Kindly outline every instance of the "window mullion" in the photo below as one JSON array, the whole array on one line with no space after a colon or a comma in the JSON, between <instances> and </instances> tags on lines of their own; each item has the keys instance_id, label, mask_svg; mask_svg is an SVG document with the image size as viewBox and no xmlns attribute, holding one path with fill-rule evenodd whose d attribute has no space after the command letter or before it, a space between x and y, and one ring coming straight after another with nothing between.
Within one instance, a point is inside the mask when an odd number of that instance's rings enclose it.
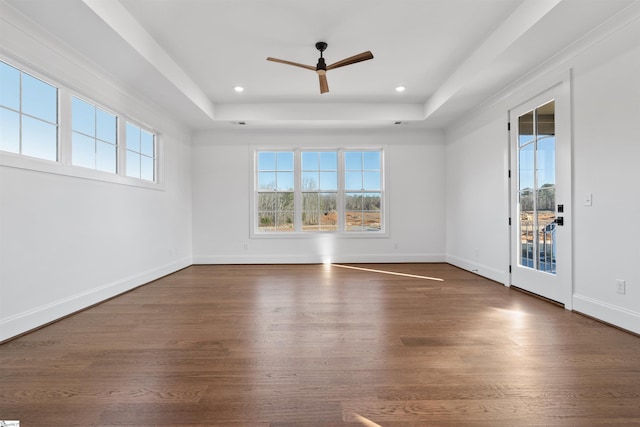
<instances>
[{"instance_id":1,"label":"window mullion","mask_svg":"<svg viewBox=\"0 0 640 427\"><path fill-rule=\"evenodd\" d=\"M302 199L301 156L301 150L297 148L294 152L294 231L298 232L302 230L302 207L303 209Z\"/></svg>"},{"instance_id":2,"label":"window mullion","mask_svg":"<svg viewBox=\"0 0 640 427\"><path fill-rule=\"evenodd\" d=\"M338 151L338 179L337 202L337 210L338 214L337 223L337 229L340 233L345 231L345 224L344 220L345 214L344 210L345 184L345 175L344 154L344 150L340 149Z\"/></svg>"},{"instance_id":3,"label":"window mullion","mask_svg":"<svg viewBox=\"0 0 640 427\"><path fill-rule=\"evenodd\" d=\"M58 143L59 147L59 162L64 165L72 165L72 120L72 101L71 93L65 90L58 89L59 108L58 113L58 135L59 139Z\"/></svg>"},{"instance_id":4,"label":"window mullion","mask_svg":"<svg viewBox=\"0 0 640 427\"><path fill-rule=\"evenodd\" d=\"M117 141L116 139L117 145L116 149L117 153L117 163L116 167L118 175L126 176L126 152L127 148L126 133L126 120L121 120L120 117L116 117Z\"/></svg>"}]
</instances>

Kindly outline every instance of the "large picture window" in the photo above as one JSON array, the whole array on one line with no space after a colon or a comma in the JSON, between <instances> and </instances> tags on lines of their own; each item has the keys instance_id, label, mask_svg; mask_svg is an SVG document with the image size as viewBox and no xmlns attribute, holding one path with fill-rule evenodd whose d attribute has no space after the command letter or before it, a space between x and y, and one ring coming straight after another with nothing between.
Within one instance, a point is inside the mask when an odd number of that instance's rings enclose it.
<instances>
[{"instance_id":1,"label":"large picture window","mask_svg":"<svg viewBox=\"0 0 640 427\"><path fill-rule=\"evenodd\" d=\"M0 61L0 150L53 161L58 161L58 89L51 85L4 62Z\"/></svg>"},{"instance_id":2,"label":"large picture window","mask_svg":"<svg viewBox=\"0 0 640 427\"><path fill-rule=\"evenodd\" d=\"M254 229L257 235L288 233L346 232L350 234L365 233L376 234L384 231L383 198L383 149L357 150L335 149L331 150L291 149L287 150L256 150L255 155Z\"/></svg>"}]
</instances>

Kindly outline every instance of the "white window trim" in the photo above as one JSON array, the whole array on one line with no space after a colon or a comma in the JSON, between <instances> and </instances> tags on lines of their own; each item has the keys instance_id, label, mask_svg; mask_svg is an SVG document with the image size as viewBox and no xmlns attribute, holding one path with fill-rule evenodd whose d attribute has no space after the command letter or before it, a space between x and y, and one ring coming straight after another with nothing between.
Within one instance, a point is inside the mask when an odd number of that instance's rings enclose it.
<instances>
[{"instance_id":1,"label":"white window trim","mask_svg":"<svg viewBox=\"0 0 640 427\"><path fill-rule=\"evenodd\" d=\"M312 146L298 146L294 148L282 146L250 146L249 155L249 169L250 213L249 217L250 225L250 239L314 239L329 235L335 238L354 239L388 238L390 234L388 202L387 193L389 172L387 154L388 150L386 145L366 146L348 146L332 147ZM295 212L299 213L302 206L300 178L301 151L334 151L338 153L338 195L337 206L340 213L344 210L344 156L344 151L381 151L381 159L382 174L380 194L381 198L382 230L378 231L345 231L342 215L338 215L338 231L307 231L263 232L258 231L257 222L257 155L258 151L289 152L294 151L294 190ZM295 215L294 220L298 231L299 215Z\"/></svg>"},{"instance_id":2,"label":"white window trim","mask_svg":"<svg viewBox=\"0 0 640 427\"><path fill-rule=\"evenodd\" d=\"M6 167L77 178L98 181L162 191L167 190L163 178L163 158L164 152L161 134L152 128L143 124L138 121L101 104L90 97L69 88L55 80L48 77L15 59L0 55L0 60L57 88L58 92L58 161L42 159L18 153L14 153L0 150L0 167ZM117 121L117 174L113 173L72 165L72 116L71 105L73 96L82 99L103 110L115 114ZM120 125L127 121L134 124L154 134L156 147L155 166L155 180L151 181L126 176L125 172L126 142L124 126Z\"/></svg>"}]
</instances>

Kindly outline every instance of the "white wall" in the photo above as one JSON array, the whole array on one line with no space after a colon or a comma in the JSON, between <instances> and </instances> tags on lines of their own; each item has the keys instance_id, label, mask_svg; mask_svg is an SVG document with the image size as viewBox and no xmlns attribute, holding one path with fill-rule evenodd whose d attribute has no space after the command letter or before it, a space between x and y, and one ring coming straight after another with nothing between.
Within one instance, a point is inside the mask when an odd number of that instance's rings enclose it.
<instances>
[{"instance_id":1,"label":"white wall","mask_svg":"<svg viewBox=\"0 0 640 427\"><path fill-rule=\"evenodd\" d=\"M448 262L500 282L504 282L509 257L508 238L508 215L506 201L505 183L508 167L507 150L506 113L478 122L473 131L450 141L446 148L446 157L447 257Z\"/></svg>"},{"instance_id":2,"label":"white wall","mask_svg":"<svg viewBox=\"0 0 640 427\"><path fill-rule=\"evenodd\" d=\"M640 180L640 148L637 123L640 110L640 44L640 21L636 20L590 45L585 45L581 53L529 78L527 82L509 90L507 95L468 117L464 125L447 129L447 259L452 263L508 284L508 227L504 226L507 217L508 195L505 184L507 166L506 155L506 133L507 111L535 94L548 88L570 70L572 74L573 158L573 213L570 219L573 225L573 309L640 334L640 272L637 268L640 238L638 184ZM616 294L615 279L625 279L626 295ZM593 194L593 206L584 206L584 196L587 192Z\"/></svg>"},{"instance_id":3,"label":"white wall","mask_svg":"<svg viewBox=\"0 0 640 427\"><path fill-rule=\"evenodd\" d=\"M194 135L193 152L193 249L195 263L262 263L321 262L327 257L338 262L444 261L445 238L444 151L442 132L397 130L377 132L351 131L301 131L297 132L251 131L249 125L234 132L205 132ZM326 234L303 238L250 238L250 192L253 166L250 154L253 146L266 147L326 147L343 148L384 146L388 172L388 238L342 238Z\"/></svg>"},{"instance_id":4,"label":"white wall","mask_svg":"<svg viewBox=\"0 0 640 427\"><path fill-rule=\"evenodd\" d=\"M19 61L45 76L106 107L135 119L157 131L162 149L162 185L155 189L74 176L74 167L12 157L4 154L0 162L0 341L7 339L172 272L191 264L191 219L190 134L162 112L135 97L131 89L120 86L62 47L53 45L53 41L24 21L16 20L11 28L6 27L0 52L4 57Z\"/></svg>"}]
</instances>

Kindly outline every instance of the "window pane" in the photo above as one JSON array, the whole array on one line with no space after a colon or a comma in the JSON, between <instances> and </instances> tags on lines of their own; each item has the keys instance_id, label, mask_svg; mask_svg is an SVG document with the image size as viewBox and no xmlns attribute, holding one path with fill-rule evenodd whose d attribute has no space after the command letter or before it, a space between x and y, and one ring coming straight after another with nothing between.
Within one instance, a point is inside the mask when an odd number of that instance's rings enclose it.
<instances>
[{"instance_id":1,"label":"window pane","mask_svg":"<svg viewBox=\"0 0 640 427\"><path fill-rule=\"evenodd\" d=\"M540 138L544 136L555 136L555 101L552 101L536 109L537 136Z\"/></svg>"},{"instance_id":2,"label":"window pane","mask_svg":"<svg viewBox=\"0 0 640 427\"><path fill-rule=\"evenodd\" d=\"M277 170L282 171L294 171L293 163L294 157L292 152L277 152Z\"/></svg>"},{"instance_id":3,"label":"window pane","mask_svg":"<svg viewBox=\"0 0 640 427\"><path fill-rule=\"evenodd\" d=\"M150 157L154 157L154 138L153 134L143 130L141 130L141 153L145 155Z\"/></svg>"},{"instance_id":4,"label":"window pane","mask_svg":"<svg viewBox=\"0 0 640 427\"><path fill-rule=\"evenodd\" d=\"M277 172L277 190L279 191L294 190L294 172Z\"/></svg>"},{"instance_id":5,"label":"window pane","mask_svg":"<svg viewBox=\"0 0 640 427\"><path fill-rule=\"evenodd\" d=\"M22 73L22 112L53 123L57 123L57 89L54 87L28 74Z\"/></svg>"},{"instance_id":6,"label":"window pane","mask_svg":"<svg viewBox=\"0 0 640 427\"><path fill-rule=\"evenodd\" d=\"M302 152L302 170L318 170L319 165L318 158L318 152Z\"/></svg>"},{"instance_id":7,"label":"window pane","mask_svg":"<svg viewBox=\"0 0 640 427\"><path fill-rule=\"evenodd\" d=\"M276 187L276 176L275 172L258 172L258 190L274 190Z\"/></svg>"},{"instance_id":8,"label":"window pane","mask_svg":"<svg viewBox=\"0 0 640 427\"><path fill-rule=\"evenodd\" d=\"M302 190L318 190L319 186L318 172L302 172Z\"/></svg>"},{"instance_id":9,"label":"window pane","mask_svg":"<svg viewBox=\"0 0 640 427\"><path fill-rule=\"evenodd\" d=\"M116 120L116 116L99 109L97 109L96 116L97 127L96 134L97 138L103 141L108 142L112 144L116 144L117 126Z\"/></svg>"},{"instance_id":10,"label":"window pane","mask_svg":"<svg viewBox=\"0 0 640 427\"><path fill-rule=\"evenodd\" d=\"M543 187L545 184L554 185L556 181L555 176L556 165L555 164L555 155L556 151L555 146L555 137L546 137L539 140L537 144L537 161L536 168L538 176L537 177L537 183L539 187Z\"/></svg>"},{"instance_id":11,"label":"window pane","mask_svg":"<svg viewBox=\"0 0 640 427\"><path fill-rule=\"evenodd\" d=\"M0 150L16 153L20 153L20 118L19 113L0 108Z\"/></svg>"},{"instance_id":12,"label":"window pane","mask_svg":"<svg viewBox=\"0 0 640 427\"><path fill-rule=\"evenodd\" d=\"M89 168L96 168L95 159L95 140L87 136L74 132L72 138L72 164L78 166Z\"/></svg>"},{"instance_id":13,"label":"window pane","mask_svg":"<svg viewBox=\"0 0 640 427\"><path fill-rule=\"evenodd\" d=\"M127 150L126 161L126 175L132 177L140 178L140 154Z\"/></svg>"},{"instance_id":14,"label":"window pane","mask_svg":"<svg viewBox=\"0 0 640 427\"><path fill-rule=\"evenodd\" d=\"M345 190L363 190L362 172L345 172Z\"/></svg>"},{"instance_id":15,"label":"window pane","mask_svg":"<svg viewBox=\"0 0 640 427\"><path fill-rule=\"evenodd\" d=\"M150 181L154 181L154 159L146 156L141 156L141 165L140 178L146 180Z\"/></svg>"},{"instance_id":16,"label":"window pane","mask_svg":"<svg viewBox=\"0 0 640 427\"><path fill-rule=\"evenodd\" d=\"M381 213L378 211L364 211L363 214L363 231L380 231L381 227Z\"/></svg>"},{"instance_id":17,"label":"window pane","mask_svg":"<svg viewBox=\"0 0 640 427\"><path fill-rule=\"evenodd\" d=\"M126 145L128 150L131 150L140 153L140 133L141 129L138 127L127 122L126 127Z\"/></svg>"},{"instance_id":18,"label":"window pane","mask_svg":"<svg viewBox=\"0 0 640 427\"><path fill-rule=\"evenodd\" d=\"M320 190L332 190L337 191L338 185L337 172L320 172Z\"/></svg>"},{"instance_id":19,"label":"window pane","mask_svg":"<svg viewBox=\"0 0 640 427\"><path fill-rule=\"evenodd\" d=\"M96 144L96 169L107 172L113 173L117 173L116 156L116 146L105 142L97 141Z\"/></svg>"},{"instance_id":20,"label":"window pane","mask_svg":"<svg viewBox=\"0 0 640 427\"><path fill-rule=\"evenodd\" d=\"M317 211L319 210L319 206L318 193L312 192L314 193L304 193L302 194L303 200L303 211Z\"/></svg>"},{"instance_id":21,"label":"window pane","mask_svg":"<svg viewBox=\"0 0 640 427\"><path fill-rule=\"evenodd\" d=\"M337 210L337 193L319 193L319 208L321 212L328 213Z\"/></svg>"},{"instance_id":22,"label":"window pane","mask_svg":"<svg viewBox=\"0 0 640 427\"><path fill-rule=\"evenodd\" d=\"M363 173L364 177L364 184L363 188L369 190L381 190L380 179L380 172L368 172L368 171Z\"/></svg>"},{"instance_id":23,"label":"window pane","mask_svg":"<svg viewBox=\"0 0 640 427\"><path fill-rule=\"evenodd\" d=\"M345 231L362 231L363 227L363 216L362 212L356 211L345 211Z\"/></svg>"},{"instance_id":24,"label":"window pane","mask_svg":"<svg viewBox=\"0 0 640 427\"><path fill-rule=\"evenodd\" d=\"M276 209L278 211L294 211L294 192L288 192L286 193L277 193L276 204L277 202Z\"/></svg>"},{"instance_id":25,"label":"window pane","mask_svg":"<svg viewBox=\"0 0 640 427\"><path fill-rule=\"evenodd\" d=\"M531 111L519 117L519 145L522 146L534 140L533 129L533 111Z\"/></svg>"},{"instance_id":26,"label":"window pane","mask_svg":"<svg viewBox=\"0 0 640 427\"><path fill-rule=\"evenodd\" d=\"M258 193L258 211L274 211L276 206L276 193Z\"/></svg>"},{"instance_id":27,"label":"window pane","mask_svg":"<svg viewBox=\"0 0 640 427\"><path fill-rule=\"evenodd\" d=\"M318 211L303 211L302 216L303 231L320 231L320 215Z\"/></svg>"},{"instance_id":28,"label":"window pane","mask_svg":"<svg viewBox=\"0 0 640 427\"><path fill-rule=\"evenodd\" d=\"M277 231L294 231L293 212L278 212L276 215L276 223Z\"/></svg>"},{"instance_id":29,"label":"window pane","mask_svg":"<svg viewBox=\"0 0 640 427\"><path fill-rule=\"evenodd\" d=\"M363 153L364 159L364 169L371 170L379 170L381 167L380 151L372 151Z\"/></svg>"},{"instance_id":30,"label":"window pane","mask_svg":"<svg viewBox=\"0 0 640 427\"><path fill-rule=\"evenodd\" d=\"M362 170L362 152L345 152L345 168L348 170Z\"/></svg>"},{"instance_id":31,"label":"window pane","mask_svg":"<svg viewBox=\"0 0 640 427\"><path fill-rule=\"evenodd\" d=\"M525 189L534 189L534 157L535 153L534 148L534 144L530 144L519 149L519 154L518 165L519 187L521 191Z\"/></svg>"},{"instance_id":32,"label":"window pane","mask_svg":"<svg viewBox=\"0 0 640 427\"><path fill-rule=\"evenodd\" d=\"M259 152L258 155L258 170L263 171L271 171L275 170L275 152Z\"/></svg>"},{"instance_id":33,"label":"window pane","mask_svg":"<svg viewBox=\"0 0 640 427\"><path fill-rule=\"evenodd\" d=\"M337 170L337 152L320 152L320 170L330 171Z\"/></svg>"},{"instance_id":34,"label":"window pane","mask_svg":"<svg viewBox=\"0 0 640 427\"><path fill-rule=\"evenodd\" d=\"M362 206L363 210L369 210L367 211L375 210L379 211L381 206L381 193L364 193L362 201L363 205Z\"/></svg>"},{"instance_id":35,"label":"window pane","mask_svg":"<svg viewBox=\"0 0 640 427\"><path fill-rule=\"evenodd\" d=\"M20 71L17 69L5 63L0 61L0 105L10 108L17 111L20 109Z\"/></svg>"},{"instance_id":36,"label":"window pane","mask_svg":"<svg viewBox=\"0 0 640 427\"><path fill-rule=\"evenodd\" d=\"M349 211L350 210L362 210L362 193L345 193L345 210Z\"/></svg>"},{"instance_id":37,"label":"window pane","mask_svg":"<svg viewBox=\"0 0 640 427\"><path fill-rule=\"evenodd\" d=\"M35 119L26 116L22 116L22 153L26 155L54 161L57 161L57 126Z\"/></svg>"},{"instance_id":38,"label":"window pane","mask_svg":"<svg viewBox=\"0 0 640 427\"><path fill-rule=\"evenodd\" d=\"M78 132L95 137L96 133L95 129L96 113L96 108L92 105L85 102L73 96L72 103L72 130Z\"/></svg>"},{"instance_id":39,"label":"window pane","mask_svg":"<svg viewBox=\"0 0 640 427\"><path fill-rule=\"evenodd\" d=\"M260 212L258 219L258 227L259 231L275 231L275 213L271 212Z\"/></svg>"}]
</instances>

